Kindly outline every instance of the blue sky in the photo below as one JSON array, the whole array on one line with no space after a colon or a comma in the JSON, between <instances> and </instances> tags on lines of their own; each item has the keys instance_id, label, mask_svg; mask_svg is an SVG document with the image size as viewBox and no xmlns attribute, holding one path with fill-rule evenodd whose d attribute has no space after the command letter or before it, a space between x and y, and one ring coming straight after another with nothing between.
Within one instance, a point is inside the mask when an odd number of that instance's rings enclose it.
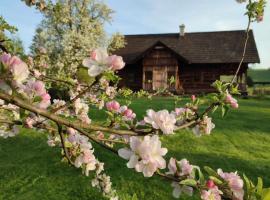
<instances>
[{"instance_id":1,"label":"blue sky","mask_svg":"<svg viewBox=\"0 0 270 200\"><path fill-rule=\"evenodd\" d=\"M239 4L234 0L148 0L103 0L115 11L113 23L106 25L106 30L110 33L118 31L124 34L155 33L159 33L178 32L178 26L183 23L186 25L186 32L210 31L245 29L247 20L243 14L245 10L244 4ZM8 22L18 27L19 30L18 35L23 41L27 49L31 43L32 38L34 34L35 28L39 23L41 19L41 15L35 10L26 6L19 0L1 0L0 9L0 14L4 16ZM261 63L255 66L270 68L270 5L269 2L266 10L264 22L258 24L256 23L252 25L260 55Z\"/></svg>"}]
</instances>

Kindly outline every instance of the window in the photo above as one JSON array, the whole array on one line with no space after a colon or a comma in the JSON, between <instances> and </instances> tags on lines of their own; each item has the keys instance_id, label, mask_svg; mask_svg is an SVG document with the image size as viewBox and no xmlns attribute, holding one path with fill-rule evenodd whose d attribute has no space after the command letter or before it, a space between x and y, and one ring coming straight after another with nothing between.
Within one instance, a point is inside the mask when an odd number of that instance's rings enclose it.
<instances>
[{"instance_id":1,"label":"window","mask_svg":"<svg viewBox=\"0 0 270 200\"><path fill-rule=\"evenodd\" d=\"M151 83L153 78L153 74L152 71L145 71L145 82L147 83Z\"/></svg>"}]
</instances>

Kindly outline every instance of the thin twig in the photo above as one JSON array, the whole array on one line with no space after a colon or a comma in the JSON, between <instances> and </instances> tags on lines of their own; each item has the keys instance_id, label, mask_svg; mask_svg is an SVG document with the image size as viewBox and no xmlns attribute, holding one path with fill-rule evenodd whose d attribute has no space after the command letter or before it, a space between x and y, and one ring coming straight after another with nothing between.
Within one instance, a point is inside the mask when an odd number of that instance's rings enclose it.
<instances>
[{"instance_id":1,"label":"thin twig","mask_svg":"<svg viewBox=\"0 0 270 200\"><path fill-rule=\"evenodd\" d=\"M248 23L246 31L246 36L245 40L244 47L241 59L237 69L233 78L231 81L230 85L232 85L237 77L243 63L245 58L247 47L248 42L249 38L249 35L251 23L251 18L249 15L248 22Z\"/></svg>"},{"instance_id":2,"label":"thin twig","mask_svg":"<svg viewBox=\"0 0 270 200\"><path fill-rule=\"evenodd\" d=\"M69 164L74 165L74 164L71 160L67 149L65 145L65 140L62 130L62 126L58 123L56 123L58 128L58 132L60 136L62 147L64 151L65 156L67 159L69 163Z\"/></svg>"}]
</instances>

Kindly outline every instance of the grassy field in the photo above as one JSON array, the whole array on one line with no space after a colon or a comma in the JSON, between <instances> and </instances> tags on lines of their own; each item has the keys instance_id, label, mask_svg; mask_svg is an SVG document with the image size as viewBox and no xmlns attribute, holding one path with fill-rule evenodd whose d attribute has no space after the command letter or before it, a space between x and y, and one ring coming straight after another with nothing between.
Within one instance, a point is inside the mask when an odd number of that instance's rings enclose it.
<instances>
[{"instance_id":1,"label":"grassy field","mask_svg":"<svg viewBox=\"0 0 270 200\"><path fill-rule=\"evenodd\" d=\"M215 120L216 128L211 136L207 136L199 138L194 137L189 131L184 131L175 135L163 138L163 145L170 150L166 157L174 156L179 159L186 158L193 164L202 166L206 165L216 168L220 167L227 171L233 171L237 170L240 174L244 173L255 181L257 176L263 176L265 183L269 188L270 184L270 99L248 99L246 100L240 100L240 109L230 112L226 118L222 119L218 113L215 114ZM103 199L99 192L91 188L89 178L82 176L80 170L69 167L65 164L60 162L60 150L47 147L45 134L27 130L22 132L19 136L5 140L0 138L0 200L101 200ZM97 147L95 151L99 159L105 162L106 172L111 176L115 188L119 193L120 199L129 200L167 200L172 199L170 183L165 181L160 181L160 177L145 178L140 174L126 168L125 161L107 151ZM162 108L173 109L173 102L169 99L162 99L158 98L151 101L147 100L135 100L132 106L141 118L147 108L162 109ZM91 116L95 121L100 121L103 117L104 113Z\"/></svg>"},{"instance_id":2,"label":"grassy field","mask_svg":"<svg viewBox=\"0 0 270 200\"><path fill-rule=\"evenodd\" d=\"M248 76L250 76L254 82L270 82L270 69L249 69L248 72Z\"/></svg>"}]
</instances>

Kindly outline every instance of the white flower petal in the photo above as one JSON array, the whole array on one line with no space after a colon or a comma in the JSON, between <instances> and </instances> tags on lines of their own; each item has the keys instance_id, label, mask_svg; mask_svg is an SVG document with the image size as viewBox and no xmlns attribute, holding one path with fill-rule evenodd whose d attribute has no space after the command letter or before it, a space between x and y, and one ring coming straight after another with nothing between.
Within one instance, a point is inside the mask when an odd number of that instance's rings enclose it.
<instances>
[{"instance_id":1,"label":"white flower petal","mask_svg":"<svg viewBox=\"0 0 270 200\"><path fill-rule=\"evenodd\" d=\"M123 158L129 160L127 159L131 159L130 158L133 154L133 152L127 148L123 148L118 150L118 155Z\"/></svg>"},{"instance_id":2,"label":"white flower petal","mask_svg":"<svg viewBox=\"0 0 270 200\"><path fill-rule=\"evenodd\" d=\"M138 155L137 157L134 153L130 158L129 162L127 163L127 167L130 168L135 168L135 167L138 162Z\"/></svg>"}]
</instances>

